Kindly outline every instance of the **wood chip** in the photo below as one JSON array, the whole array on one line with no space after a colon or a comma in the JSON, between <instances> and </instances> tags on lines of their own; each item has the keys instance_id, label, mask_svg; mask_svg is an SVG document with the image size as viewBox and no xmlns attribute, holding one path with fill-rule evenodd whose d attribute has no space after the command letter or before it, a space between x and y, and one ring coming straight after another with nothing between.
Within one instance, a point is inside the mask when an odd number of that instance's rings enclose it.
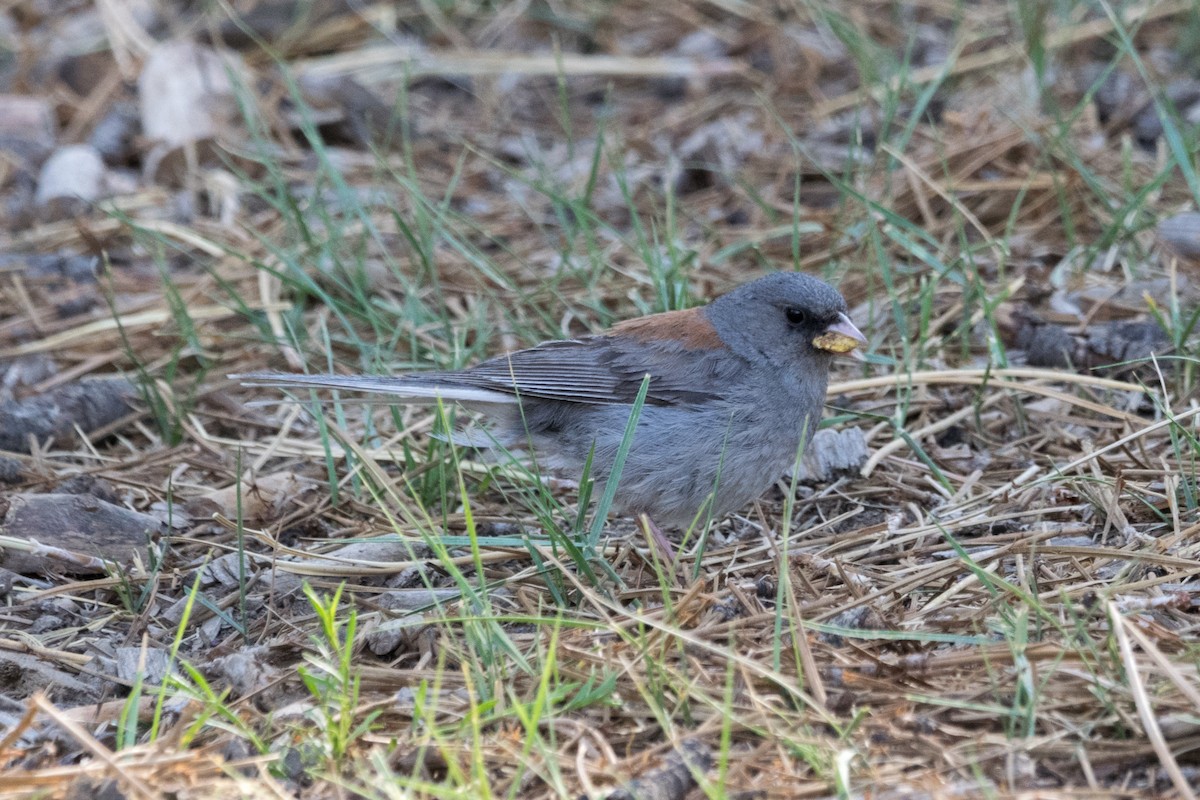
<instances>
[{"instance_id":1,"label":"wood chip","mask_svg":"<svg viewBox=\"0 0 1200 800\"><path fill-rule=\"evenodd\" d=\"M132 412L137 391L131 382L122 378L95 378L64 385L34 397L0 403L0 449L15 452L30 452L31 442L62 444L76 440L76 429L89 433L109 425Z\"/></svg>"},{"instance_id":2,"label":"wood chip","mask_svg":"<svg viewBox=\"0 0 1200 800\"><path fill-rule=\"evenodd\" d=\"M146 560L148 546L153 538L163 533L163 526L156 518L85 495L47 494L19 494L8 497L1 505L4 513L0 523L0 552L0 566L15 572L34 574L95 574L105 572L107 562L130 564L136 555Z\"/></svg>"}]
</instances>

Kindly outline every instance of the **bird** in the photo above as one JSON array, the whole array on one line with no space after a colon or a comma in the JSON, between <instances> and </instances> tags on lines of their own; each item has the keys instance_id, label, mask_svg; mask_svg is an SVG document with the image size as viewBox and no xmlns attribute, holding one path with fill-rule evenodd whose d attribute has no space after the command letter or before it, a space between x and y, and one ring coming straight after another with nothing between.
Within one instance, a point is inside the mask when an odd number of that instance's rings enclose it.
<instances>
[{"instance_id":1,"label":"bird","mask_svg":"<svg viewBox=\"0 0 1200 800\"><path fill-rule=\"evenodd\" d=\"M742 284L703 306L651 314L617 323L606 332L543 343L490 358L465 369L386 376L256 372L229 376L245 385L265 388L346 390L384 396L386 402L400 404L456 403L489 419L486 438L471 437L470 444L533 452L537 465L558 474L579 479L588 461L598 497L611 477L636 399L648 375L648 384L610 509L617 514L648 518L659 526L685 530L704 519L724 517L756 500L795 463L820 422L832 359L866 345L868 341L850 319L844 297L828 283L799 272L776 272Z\"/></svg>"}]
</instances>

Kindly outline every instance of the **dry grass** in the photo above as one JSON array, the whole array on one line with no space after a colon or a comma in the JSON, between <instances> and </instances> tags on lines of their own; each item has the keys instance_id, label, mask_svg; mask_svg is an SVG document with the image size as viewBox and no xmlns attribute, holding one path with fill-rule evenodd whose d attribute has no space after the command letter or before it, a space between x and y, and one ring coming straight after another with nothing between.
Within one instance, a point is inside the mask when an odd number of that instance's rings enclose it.
<instances>
[{"instance_id":1,"label":"dry grass","mask_svg":"<svg viewBox=\"0 0 1200 800\"><path fill-rule=\"evenodd\" d=\"M1153 223L1195 205L1197 186L1178 154L1194 152L1195 132L1164 111L1166 133L1142 147L1131 132L1143 106L1132 85L1161 87L1187 70L1163 68L1162 51L1185 57L1200 20L1187 2L1128 7L1119 18L1093 5L817 3L788 7L670 2L651 11L636 5L367 4L270 35L281 62L247 48L256 123L230 131L227 159L194 168L180 190L146 183L88 215L8 230L5 251L103 253L111 263L97 286L76 288L0 268L0 363L52 357L33 393L114 370L144 381L144 409L74 444L8 454L23 476L12 492L52 492L70 477L100 482L122 505L171 518L171 531L137 562L94 576L40 575L14 580L0 622L0 797L77 796L113 781L125 796L602 797L641 775L642 797L727 797L1193 797L1199 784L1200 682L1196 627L1200 495L1192 334L1196 265L1161 248ZM593 549L574 489L516 468L475 464L428 434L441 423L431 411L354 403L268 404L222 376L257 368L383 370L458 365L514 345L599 328L625 316L699 302L764 270L796 267L838 280L872 342L870 361L840 365L829 395L834 425L862 427L873 452L863 470L817 486L784 485L684 547L676 565L662 565L628 520L611 520ZM329 146L306 132L282 68L302 77L352 76L389 99L402 83L392 149ZM1157 320L1168 333L1157 357L1114 371L1024 366L1020 319L1029 313L1083 341L1109 322ZM117 4L105 4L113 74L133 75L151 43ZM1119 82L1129 94L1101 121L1090 93ZM81 313L55 313L70 291L104 295Z\"/></svg>"}]
</instances>

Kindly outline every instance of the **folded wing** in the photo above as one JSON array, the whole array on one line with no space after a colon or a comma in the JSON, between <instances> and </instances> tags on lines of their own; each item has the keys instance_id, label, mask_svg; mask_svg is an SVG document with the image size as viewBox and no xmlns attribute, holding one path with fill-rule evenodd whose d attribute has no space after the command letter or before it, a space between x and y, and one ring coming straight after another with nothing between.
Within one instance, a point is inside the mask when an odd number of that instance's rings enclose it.
<instances>
[{"instance_id":1,"label":"folded wing","mask_svg":"<svg viewBox=\"0 0 1200 800\"><path fill-rule=\"evenodd\" d=\"M501 355L460 371L432 372L391 377L377 376L299 375L276 373L255 373L231 376L248 384L260 386L329 388L389 395L408 402L441 397L469 403L511 403L523 396L585 404L629 404L636 398L645 375L651 376L646 402L653 405L692 405L718 398L722 384L733 379L745 365L726 351L699 352L672 342L657 342L651 345L621 337L603 335L547 342L527 349Z\"/></svg>"}]
</instances>

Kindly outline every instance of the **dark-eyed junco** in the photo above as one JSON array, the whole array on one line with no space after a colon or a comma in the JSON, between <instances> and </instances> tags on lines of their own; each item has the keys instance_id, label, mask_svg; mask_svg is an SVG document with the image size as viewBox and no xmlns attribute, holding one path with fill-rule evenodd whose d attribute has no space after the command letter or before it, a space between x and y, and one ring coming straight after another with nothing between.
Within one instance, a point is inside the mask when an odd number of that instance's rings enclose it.
<instances>
[{"instance_id":1,"label":"dark-eyed junco","mask_svg":"<svg viewBox=\"0 0 1200 800\"><path fill-rule=\"evenodd\" d=\"M579 478L592 449L592 473L600 492L612 468L644 376L650 375L648 391L618 484L614 511L647 515L660 525L687 528L701 511L720 517L753 501L791 466L820 420L832 358L867 342L846 314L846 302L836 290L817 279L797 273L776 273L742 285L701 308L655 314L619 323L607 333L545 343L502 355L462 370L397 376L327 375L259 373L231 376L253 386L336 389L385 394L399 403L457 402L490 418L493 441L507 449L533 449L540 466Z\"/></svg>"}]
</instances>

